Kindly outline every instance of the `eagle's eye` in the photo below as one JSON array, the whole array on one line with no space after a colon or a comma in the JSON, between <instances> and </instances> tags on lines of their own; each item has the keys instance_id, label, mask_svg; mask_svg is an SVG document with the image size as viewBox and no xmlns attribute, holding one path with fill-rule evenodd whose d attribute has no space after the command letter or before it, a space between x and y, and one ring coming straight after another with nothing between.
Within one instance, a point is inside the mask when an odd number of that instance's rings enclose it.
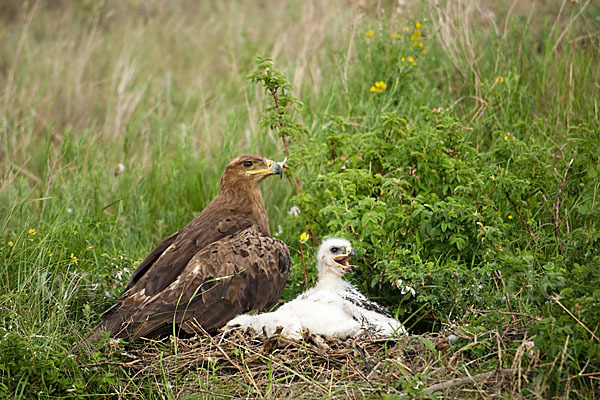
<instances>
[{"instance_id":1,"label":"eagle's eye","mask_svg":"<svg viewBox=\"0 0 600 400\"><path fill-rule=\"evenodd\" d=\"M330 251L335 254L336 253L337 253L339 249L337 247L334 247L330 248Z\"/></svg>"},{"instance_id":2,"label":"eagle's eye","mask_svg":"<svg viewBox=\"0 0 600 400\"><path fill-rule=\"evenodd\" d=\"M252 167L253 164L252 161L244 161L242 164L243 166L247 168Z\"/></svg>"}]
</instances>

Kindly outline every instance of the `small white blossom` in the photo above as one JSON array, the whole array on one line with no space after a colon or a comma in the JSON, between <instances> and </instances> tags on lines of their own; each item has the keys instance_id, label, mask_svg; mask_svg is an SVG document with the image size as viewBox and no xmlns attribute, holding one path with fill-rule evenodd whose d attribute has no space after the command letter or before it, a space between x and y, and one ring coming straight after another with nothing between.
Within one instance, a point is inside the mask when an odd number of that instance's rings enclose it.
<instances>
[{"instance_id":1,"label":"small white blossom","mask_svg":"<svg viewBox=\"0 0 600 400\"><path fill-rule=\"evenodd\" d=\"M288 214L295 217L299 216L301 212L300 208L296 206L293 206L289 209Z\"/></svg>"},{"instance_id":2,"label":"small white blossom","mask_svg":"<svg viewBox=\"0 0 600 400\"><path fill-rule=\"evenodd\" d=\"M402 279L399 279L394 282L397 288L401 290L401 294L405 294L409 292L410 292L413 297L416 296L416 291L411 286L405 285Z\"/></svg>"},{"instance_id":3,"label":"small white blossom","mask_svg":"<svg viewBox=\"0 0 600 400\"><path fill-rule=\"evenodd\" d=\"M528 342L524 342L525 348L529 351L529 355L532 356L534 356L535 352L533 349L535 345L536 344L532 341L526 341Z\"/></svg>"},{"instance_id":4,"label":"small white blossom","mask_svg":"<svg viewBox=\"0 0 600 400\"><path fill-rule=\"evenodd\" d=\"M275 236L280 236L283 232L282 226L280 225L278 225L278 229L276 233L275 232Z\"/></svg>"},{"instance_id":5,"label":"small white blossom","mask_svg":"<svg viewBox=\"0 0 600 400\"><path fill-rule=\"evenodd\" d=\"M114 174L116 176L117 176L123 172L124 172L126 168L124 164L122 163L117 163L119 164L115 167Z\"/></svg>"}]
</instances>

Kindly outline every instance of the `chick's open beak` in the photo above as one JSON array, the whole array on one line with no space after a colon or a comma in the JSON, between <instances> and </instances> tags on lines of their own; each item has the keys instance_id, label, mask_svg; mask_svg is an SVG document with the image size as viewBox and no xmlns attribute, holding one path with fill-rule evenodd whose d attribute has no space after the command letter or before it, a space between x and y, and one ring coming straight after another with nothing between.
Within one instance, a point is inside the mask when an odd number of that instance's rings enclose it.
<instances>
[{"instance_id":1,"label":"chick's open beak","mask_svg":"<svg viewBox=\"0 0 600 400\"><path fill-rule=\"evenodd\" d=\"M356 266L349 264L348 260L352 257L356 258L357 254L355 250L351 247L347 247L344 255L334 258L335 262L342 267L347 270L351 270Z\"/></svg>"},{"instance_id":2,"label":"chick's open beak","mask_svg":"<svg viewBox=\"0 0 600 400\"><path fill-rule=\"evenodd\" d=\"M351 257L352 257L356 258L357 256L357 252L352 248L349 249L349 254L347 254ZM348 249L347 250L348 252Z\"/></svg>"}]
</instances>

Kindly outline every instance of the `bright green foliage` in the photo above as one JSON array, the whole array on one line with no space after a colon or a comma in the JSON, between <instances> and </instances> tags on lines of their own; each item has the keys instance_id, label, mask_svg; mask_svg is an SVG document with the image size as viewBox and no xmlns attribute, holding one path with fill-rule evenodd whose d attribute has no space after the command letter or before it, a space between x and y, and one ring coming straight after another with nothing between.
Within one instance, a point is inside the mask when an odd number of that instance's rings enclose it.
<instances>
[{"instance_id":1,"label":"bright green foliage","mask_svg":"<svg viewBox=\"0 0 600 400\"><path fill-rule=\"evenodd\" d=\"M295 122L296 116L293 112L302 107L302 103L293 95L292 88L280 71L273 68L272 60L267 58L258 57L256 63L256 71L247 77L249 80L255 83L262 83L266 92L273 98L273 105L267 107L263 112L261 119L261 128L275 130L281 138L289 136L294 137L301 135L305 130L300 123Z\"/></svg>"},{"instance_id":2,"label":"bright green foliage","mask_svg":"<svg viewBox=\"0 0 600 400\"><path fill-rule=\"evenodd\" d=\"M600 343L583 326L593 329L600 324L598 309L600 298L600 212L597 202L600 143L598 118L570 125L564 144L548 141L544 118L534 117L527 83L516 74L493 78L481 85L488 115L472 123L459 113L445 108L445 104L431 102L443 95L429 84L429 55L422 54L409 65L407 56L414 53L413 43L370 32L358 51L356 66L348 78L347 91L332 96L338 102L325 113L313 110L310 132L295 133L296 121L289 130L274 123L276 116L265 114L266 124L290 141L291 173L301 181L301 189L290 202L301 209L299 217L287 219L295 224L285 237L293 244L305 230L311 233L313 247L322 236L341 235L352 240L361 255L360 266L351 279L372 297L389 306L414 332L436 328L442 323L471 323L492 329L510 319L489 315L478 317L463 310L470 308L525 313L542 318L537 323L525 317L539 349L549 361L562 354L567 335L570 339L568 363L575 372L586 364L593 371L600 367ZM279 72L269 68L281 87L287 87ZM577 315L578 322L561 308L556 299ZM415 298L404 286L415 288ZM268 90L273 86L266 80L262 82ZM259 70L265 67L259 59Z\"/></svg>"}]
</instances>

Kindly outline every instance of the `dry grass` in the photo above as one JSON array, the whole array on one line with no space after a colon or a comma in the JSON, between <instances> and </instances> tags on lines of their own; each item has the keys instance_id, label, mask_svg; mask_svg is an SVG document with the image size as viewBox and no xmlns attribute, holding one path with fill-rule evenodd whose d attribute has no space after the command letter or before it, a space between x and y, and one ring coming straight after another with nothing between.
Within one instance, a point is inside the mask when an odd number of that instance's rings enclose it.
<instances>
[{"instance_id":1,"label":"dry grass","mask_svg":"<svg viewBox=\"0 0 600 400\"><path fill-rule=\"evenodd\" d=\"M600 75L600 66L596 63L591 65L585 60L597 54L598 18L599 6L590 0L579 1L563 0L528 1L503 0L498 2L466 0L429 0L428 12L435 29L437 39L444 52L453 63L456 81L448 88L452 93L469 97L465 111L473 113L473 119L480 117L488 105L483 90L490 78L503 76L512 70L519 70L520 79L528 82L534 97L535 107L539 114L553 116L560 131L572 124L572 117L591 112L590 102L581 102L582 98L597 99L598 86L590 83L597 80ZM499 50L494 54L482 52L482 42ZM593 108L597 116L598 104L594 99ZM586 80L577 80L586 75ZM465 101L460 97L457 102Z\"/></svg>"},{"instance_id":2,"label":"dry grass","mask_svg":"<svg viewBox=\"0 0 600 400\"><path fill-rule=\"evenodd\" d=\"M343 2L195 2L182 0L170 2L158 1L48 2L42 1L14 3L12 10L4 10L6 20L11 22L4 31L0 52L0 100L0 111L5 119L3 134L8 156L14 161L27 159L26 150L37 144L44 135L50 134L56 143L63 141L66 130L76 133L90 131L97 140L108 140L120 145L128 129L135 131L136 141L152 143L156 127L151 121L158 121L172 131L183 124L198 145L201 156L210 157L210 145L220 146L224 128L234 113L242 114L236 128L241 147L247 147L255 139L262 100L259 91L246 81L245 76L251 71L256 54L273 57L291 78L300 97L304 91L316 91L332 62L328 56L335 48L335 39L346 35L355 17L354 9Z\"/></svg>"},{"instance_id":3,"label":"dry grass","mask_svg":"<svg viewBox=\"0 0 600 400\"><path fill-rule=\"evenodd\" d=\"M528 354L524 343L516 352L507 347L513 338L526 338L515 323L506 325L504 332L492 331L473 334L459 327L447 328L447 334L412 335L395 342L378 341L366 334L357 338L342 340L305 334L303 341L294 341L276 335L266 340L260 335L235 331L211 337L205 334L185 340L171 338L160 341L148 341L126 351L117 346L110 350L122 360L113 364L126 369L131 379L116 384L115 391L127 398L135 396L138 387L144 387L144 381L152 381L161 392L170 391L175 399L193 394L227 398L352 398L405 398L425 396L438 391L448 398L504 398L509 395L519 399L523 385L530 386L531 371L522 369L523 356L535 363L536 357ZM511 369L488 369L494 365L502 364L502 358L509 355L514 358ZM477 356L479 348L495 348L491 355ZM97 367L101 365L91 364L87 367Z\"/></svg>"}]
</instances>

